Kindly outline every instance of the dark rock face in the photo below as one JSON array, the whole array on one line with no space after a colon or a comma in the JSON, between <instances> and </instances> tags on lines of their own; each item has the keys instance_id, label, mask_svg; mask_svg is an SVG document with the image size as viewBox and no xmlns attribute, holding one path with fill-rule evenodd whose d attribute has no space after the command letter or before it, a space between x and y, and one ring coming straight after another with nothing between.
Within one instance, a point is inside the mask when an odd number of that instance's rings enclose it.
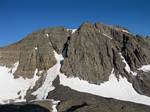
<instances>
[{"instance_id":1,"label":"dark rock face","mask_svg":"<svg viewBox=\"0 0 150 112\"><path fill-rule=\"evenodd\" d=\"M41 100L39 101L33 101L28 103L30 104L40 106L41 107L46 109L44 110L48 110L48 112L52 112L53 111L52 106L53 105L51 101L49 100L42 100L44 101Z\"/></svg>"},{"instance_id":2,"label":"dark rock face","mask_svg":"<svg viewBox=\"0 0 150 112\"><path fill-rule=\"evenodd\" d=\"M17 105L13 105L9 104L11 105L0 105L0 112L51 112L49 110L38 105L30 104Z\"/></svg>"},{"instance_id":3,"label":"dark rock face","mask_svg":"<svg viewBox=\"0 0 150 112\"><path fill-rule=\"evenodd\" d=\"M113 64L113 53L112 48L113 50L113 45L111 44L110 40L105 37L100 33L98 31L93 25L89 24L86 24L82 26L81 27L78 31L78 32L73 35L72 36L68 46L68 50L67 54L68 56L69 57L65 58L64 63L61 70L67 75L69 76L71 75L76 76L94 83L100 83L104 81L108 80L109 75L104 75L106 74L110 74Z\"/></svg>"},{"instance_id":4,"label":"dark rock face","mask_svg":"<svg viewBox=\"0 0 150 112\"><path fill-rule=\"evenodd\" d=\"M144 72L139 71L141 72L138 73L138 77L137 75L133 82L133 86L136 90L138 92L141 94L145 95L150 96L150 88L149 90L150 86L150 78L149 73L150 75L149 71L148 73Z\"/></svg>"}]
</instances>

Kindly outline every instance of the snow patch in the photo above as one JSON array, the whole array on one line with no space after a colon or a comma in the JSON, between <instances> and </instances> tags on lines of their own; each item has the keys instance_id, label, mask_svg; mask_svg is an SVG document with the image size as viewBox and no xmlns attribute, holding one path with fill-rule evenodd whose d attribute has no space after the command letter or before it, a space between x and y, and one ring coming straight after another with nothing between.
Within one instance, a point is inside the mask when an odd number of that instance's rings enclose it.
<instances>
[{"instance_id":1,"label":"snow patch","mask_svg":"<svg viewBox=\"0 0 150 112\"><path fill-rule=\"evenodd\" d=\"M43 101L41 102L46 101L48 101L52 103L52 110L50 111L55 112L57 112L57 108L56 107L60 101L56 101L53 99L37 99L29 101L30 103L37 102Z\"/></svg>"},{"instance_id":2,"label":"snow patch","mask_svg":"<svg viewBox=\"0 0 150 112\"><path fill-rule=\"evenodd\" d=\"M132 71L131 70L131 74L134 76L137 76L137 73Z\"/></svg>"},{"instance_id":3,"label":"snow patch","mask_svg":"<svg viewBox=\"0 0 150 112\"><path fill-rule=\"evenodd\" d=\"M52 112L57 112L57 108L56 107L60 101L56 101L52 99L51 98L52 104Z\"/></svg>"},{"instance_id":4,"label":"snow patch","mask_svg":"<svg viewBox=\"0 0 150 112\"><path fill-rule=\"evenodd\" d=\"M111 39L113 38L108 35L104 33L102 34L110 39Z\"/></svg>"},{"instance_id":5,"label":"snow patch","mask_svg":"<svg viewBox=\"0 0 150 112\"><path fill-rule=\"evenodd\" d=\"M137 70L141 70L145 72L150 72L150 65L144 65Z\"/></svg>"},{"instance_id":6,"label":"snow patch","mask_svg":"<svg viewBox=\"0 0 150 112\"><path fill-rule=\"evenodd\" d=\"M36 47L33 49L38 50L38 48Z\"/></svg>"},{"instance_id":7,"label":"snow patch","mask_svg":"<svg viewBox=\"0 0 150 112\"><path fill-rule=\"evenodd\" d=\"M46 34L46 37L49 37L49 34Z\"/></svg>"},{"instance_id":8,"label":"snow patch","mask_svg":"<svg viewBox=\"0 0 150 112\"><path fill-rule=\"evenodd\" d=\"M67 29L67 31L71 31L72 33L72 34L76 32L78 30L76 29Z\"/></svg>"},{"instance_id":9,"label":"snow patch","mask_svg":"<svg viewBox=\"0 0 150 112\"><path fill-rule=\"evenodd\" d=\"M42 70L38 72L40 73L38 74L41 74L45 71Z\"/></svg>"},{"instance_id":10,"label":"snow patch","mask_svg":"<svg viewBox=\"0 0 150 112\"><path fill-rule=\"evenodd\" d=\"M17 68L19 64L19 62L17 62L17 64L16 62L12 68L8 68L4 66L0 66L0 103L3 104L12 102L16 102L25 101L24 96L25 98L26 93L29 88L33 88L35 85L35 83L39 78L36 74L38 70L36 68L34 75L35 76L31 79L25 79L21 77L17 79L16 78L15 80L13 75L17 69ZM4 85L7 85L5 88Z\"/></svg>"},{"instance_id":11,"label":"snow patch","mask_svg":"<svg viewBox=\"0 0 150 112\"><path fill-rule=\"evenodd\" d=\"M130 32L124 29L120 31L127 33L131 33Z\"/></svg>"},{"instance_id":12,"label":"snow patch","mask_svg":"<svg viewBox=\"0 0 150 112\"><path fill-rule=\"evenodd\" d=\"M72 33L75 33L77 30L78 29L72 29Z\"/></svg>"}]
</instances>

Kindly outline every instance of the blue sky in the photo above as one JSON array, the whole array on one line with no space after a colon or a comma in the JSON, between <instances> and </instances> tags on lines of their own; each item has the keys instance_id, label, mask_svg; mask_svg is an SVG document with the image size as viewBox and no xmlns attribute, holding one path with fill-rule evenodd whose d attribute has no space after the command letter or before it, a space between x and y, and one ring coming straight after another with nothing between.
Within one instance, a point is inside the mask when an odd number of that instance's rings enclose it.
<instances>
[{"instance_id":1,"label":"blue sky","mask_svg":"<svg viewBox=\"0 0 150 112\"><path fill-rule=\"evenodd\" d=\"M21 39L27 35L28 34L39 29L44 28L50 26L64 26L70 28L76 28L82 23L88 21L93 22L91 23L97 22L101 22L106 24L113 25L117 24L125 27L132 31L132 32L137 33L143 35L150 35L150 0L0 0L0 46L6 45L17 41Z\"/></svg>"}]
</instances>

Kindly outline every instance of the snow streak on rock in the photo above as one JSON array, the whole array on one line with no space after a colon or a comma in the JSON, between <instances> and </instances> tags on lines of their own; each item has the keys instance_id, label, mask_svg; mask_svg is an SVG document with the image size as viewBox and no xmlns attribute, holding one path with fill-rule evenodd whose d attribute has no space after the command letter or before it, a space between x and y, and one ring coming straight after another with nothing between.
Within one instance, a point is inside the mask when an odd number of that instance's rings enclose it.
<instances>
[{"instance_id":1,"label":"snow streak on rock","mask_svg":"<svg viewBox=\"0 0 150 112\"><path fill-rule=\"evenodd\" d=\"M110 39L111 39L113 38L108 35L104 33L102 34Z\"/></svg>"},{"instance_id":2,"label":"snow streak on rock","mask_svg":"<svg viewBox=\"0 0 150 112\"><path fill-rule=\"evenodd\" d=\"M125 69L129 74L130 72L131 71L129 66L124 57L123 57L121 53L119 53L119 54L121 58L123 63L125 63Z\"/></svg>"},{"instance_id":3,"label":"snow streak on rock","mask_svg":"<svg viewBox=\"0 0 150 112\"><path fill-rule=\"evenodd\" d=\"M125 63L125 70L129 73L130 73L134 76L138 75L137 74L136 72L131 71L130 67L123 56L122 55L120 52L119 54L121 58L123 63Z\"/></svg>"}]
</instances>

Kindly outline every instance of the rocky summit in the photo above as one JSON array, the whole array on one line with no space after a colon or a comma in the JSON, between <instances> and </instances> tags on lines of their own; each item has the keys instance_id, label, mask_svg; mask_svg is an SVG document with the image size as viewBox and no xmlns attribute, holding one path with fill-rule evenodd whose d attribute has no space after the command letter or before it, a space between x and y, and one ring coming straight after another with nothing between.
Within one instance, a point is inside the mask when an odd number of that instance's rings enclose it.
<instances>
[{"instance_id":1,"label":"rocky summit","mask_svg":"<svg viewBox=\"0 0 150 112\"><path fill-rule=\"evenodd\" d=\"M150 38L137 35L134 34L127 29L117 26L111 26L99 23L92 24L87 22L83 24L77 29L69 29L62 27L52 27L40 30L32 33L20 41L10 45L0 48L0 112L150 112Z\"/></svg>"}]
</instances>

